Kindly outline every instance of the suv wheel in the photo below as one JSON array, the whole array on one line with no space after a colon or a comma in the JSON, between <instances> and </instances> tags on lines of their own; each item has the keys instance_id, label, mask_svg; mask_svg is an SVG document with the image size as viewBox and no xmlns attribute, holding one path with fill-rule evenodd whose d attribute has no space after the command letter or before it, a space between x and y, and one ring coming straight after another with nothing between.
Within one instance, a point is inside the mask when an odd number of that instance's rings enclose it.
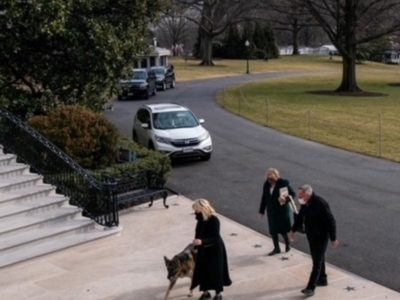
<instances>
[{"instance_id":1,"label":"suv wheel","mask_svg":"<svg viewBox=\"0 0 400 300\"><path fill-rule=\"evenodd\" d=\"M138 139L137 135L135 131L133 131L132 134L132 138L134 142L138 143Z\"/></svg>"},{"instance_id":2,"label":"suv wheel","mask_svg":"<svg viewBox=\"0 0 400 300\"><path fill-rule=\"evenodd\" d=\"M154 145L152 141L149 141L148 145L148 149L152 150L156 150L155 149Z\"/></svg>"},{"instance_id":3,"label":"suv wheel","mask_svg":"<svg viewBox=\"0 0 400 300\"><path fill-rule=\"evenodd\" d=\"M145 98L147 100L148 100L150 96L150 92L149 89L147 89L145 95L144 99Z\"/></svg>"}]
</instances>

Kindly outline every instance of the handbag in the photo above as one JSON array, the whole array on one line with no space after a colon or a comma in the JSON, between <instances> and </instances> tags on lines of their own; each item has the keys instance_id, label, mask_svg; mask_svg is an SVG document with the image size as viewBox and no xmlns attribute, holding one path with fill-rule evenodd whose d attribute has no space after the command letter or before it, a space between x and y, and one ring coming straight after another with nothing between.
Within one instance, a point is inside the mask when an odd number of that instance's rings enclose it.
<instances>
[{"instance_id":1,"label":"handbag","mask_svg":"<svg viewBox=\"0 0 400 300\"><path fill-rule=\"evenodd\" d=\"M293 220L296 221L300 216L299 217L299 212L292 196L290 195L287 196L287 201L292 210L293 214ZM298 229L297 231L301 233L305 233L304 220L305 219L301 220L301 225Z\"/></svg>"},{"instance_id":2,"label":"handbag","mask_svg":"<svg viewBox=\"0 0 400 300\"><path fill-rule=\"evenodd\" d=\"M293 198L291 195L288 195L286 199L293 212L293 213L297 215L298 214L298 210Z\"/></svg>"}]
</instances>

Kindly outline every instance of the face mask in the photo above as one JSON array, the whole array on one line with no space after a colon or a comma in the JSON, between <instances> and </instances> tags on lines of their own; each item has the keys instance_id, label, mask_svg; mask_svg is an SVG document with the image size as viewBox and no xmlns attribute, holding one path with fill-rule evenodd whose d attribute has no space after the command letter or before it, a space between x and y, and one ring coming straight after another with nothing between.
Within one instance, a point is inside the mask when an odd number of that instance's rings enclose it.
<instances>
[{"instance_id":1,"label":"face mask","mask_svg":"<svg viewBox=\"0 0 400 300\"><path fill-rule=\"evenodd\" d=\"M195 216L196 220L200 220L198 221L203 220L203 216L202 213L195 213Z\"/></svg>"},{"instance_id":2,"label":"face mask","mask_svg":"<svg viewBox=\"0 0 400 300\"><path fill-rule=\"evenodd\" d=\"M304 199L302 198L298 198L298 203L299 201L300 205L305 205L306 203Z\"/></svg>"}]
</instances>

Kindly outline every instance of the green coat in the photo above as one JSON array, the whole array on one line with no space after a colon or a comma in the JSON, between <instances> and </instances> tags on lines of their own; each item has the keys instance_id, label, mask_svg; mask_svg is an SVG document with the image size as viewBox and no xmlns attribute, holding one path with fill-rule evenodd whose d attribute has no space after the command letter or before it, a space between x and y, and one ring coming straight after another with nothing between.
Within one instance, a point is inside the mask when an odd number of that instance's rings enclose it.
<instances>
[{"instance_id":1,"label":"green coat","mask_svg":"<svg viewBox=\"0 0 400 300\"><path fill-rule=\"evenodd\" d=\"M278 200L280 188L287 187L290 195L293 197L295 196L295 192L291 187L288 180L283 179L279 178L274 187L271 195L270 191L271 185L268 181L265 181L263 188L263 193L260 206L259 213L264 214L266 209L268 219L269 231L271 235L278 234L284 234L289 232L291 228L292 223L293 213L288 202L281 206Z\"/></svg>"}]
</instances>

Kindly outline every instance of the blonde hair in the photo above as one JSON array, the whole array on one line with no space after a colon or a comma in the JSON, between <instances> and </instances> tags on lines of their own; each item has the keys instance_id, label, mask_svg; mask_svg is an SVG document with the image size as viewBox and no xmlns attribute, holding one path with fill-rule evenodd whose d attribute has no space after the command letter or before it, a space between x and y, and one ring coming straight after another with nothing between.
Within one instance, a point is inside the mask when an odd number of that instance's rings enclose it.
<instances>
[{"instance_id":1,"label":"blonde hair","mask_svg":"<svg viewBox=\"0 0 400 300\"><path fill-rule=\"evenodd\" d=\"M210 205L209 201L208 201L204 199L198 199L196 200L195 200L193 205L192 206L193 210L201 212L202 216L205 221L209 219L215 212L214 208Z\"/></svg>"},{"instance_id":2,"label":"blonde hair","mask_svg":"<svg viewBox=\"0 0 400 300\"><path fill-rule=\"evenodd\" d=\"M273 174L276 178L280 178L280 172L275 168L270 168L266 171L265 175L265 179L268 179L268 174Z\"/></svg>"}]
</instances>

